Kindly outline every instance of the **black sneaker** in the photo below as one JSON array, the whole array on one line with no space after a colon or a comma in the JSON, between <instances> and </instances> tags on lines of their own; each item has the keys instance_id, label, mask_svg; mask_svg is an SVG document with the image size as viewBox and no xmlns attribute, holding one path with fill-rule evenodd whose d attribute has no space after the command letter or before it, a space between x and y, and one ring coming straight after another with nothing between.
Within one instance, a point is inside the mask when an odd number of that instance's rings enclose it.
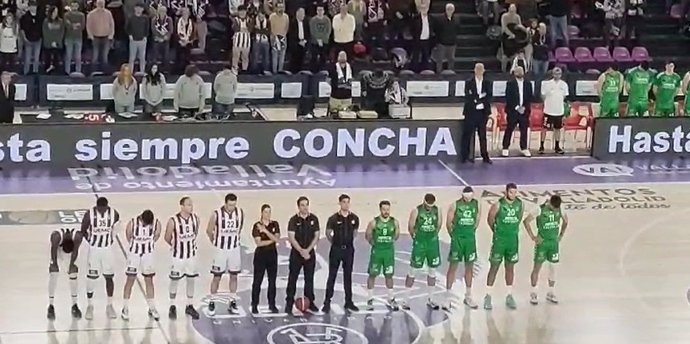
<instances>
[{"instance_id":1,"label":"black sneaker","mask_svg":"<svg viewBox=\"0 0 690 344\"><path fill-rule=\"evenodd\" d=\"M71 309L71 311L73 318L77 319L81 319L82 315L82 313L77 304L74 304Z\"/></svg>"},{"instance_id":2,"label":"black sneaker","mask_svg":"<svg viewBox=\"0 0 690 344\"><path fill-rule=\"evenodd\" d=\"M353 312L359 312L359 308L353 303L346 303L344 307L346 311L347 310Z\"/></svg>"},{"instance_id":3,"label":"black sneaker","mask_svg":"<svg viewBox=\"0 0 690 344\"><path fill-rule=\"evenodd\" d=\"M538 151L538 154L543 155L545 150L544 147L540 147Z\"/></svg>"},{"instance_id":4,"label":"black sneaker","mask_svg":"<svg viewBox=\"0 0 690 344\"><path fill-rule=\"evenodd\" d=\"M284 313L285 312L288 315L292 316L293 314L293 304L289 303L291 304L286 304Z\"/></svg>"},{"instance_id":5,"label":"black sneaker","mask_svg":"<svg viewBox=\"0 0 690 344\"><path fill-rule=\"evenodd\" d=\"M560 155L564 155L565 152L559 147L555 149L555 153Z\"/></svg>"},{"instance_id":6,"label":"black sneaker","mask_svg":"<svg viewBox=\"0 0 690 344\"><path fill-rule=\"evenodd\" d=\"M55 310L53 305L49 305L48 307L47 314L47 318L50 320L55 320L56 315L55 314Z\"/></svg>"},{"instance_id":7,"label":"black sneaker","mask_svg":"<svg viewBox=\"0 0 690 344\"><path fill-rule=\"evenodd\" d=\"M237 304L235 300L231 300L228 305L228 312L233 313L237 311L238 309L238 308Z\"/></svg>"},{"instance_id":8,"label":"black sneaker","mask_svg":"<svg viewBox=\"0 0 690 344\"><path fill-rule=\"evenodd\" d=\"M199 318L199 314L195 308L191 305L188 305L185 310L185 313L190 316L193 320L198 320ZM209 311L210 309L211 303L210 305L209 303ZM214 308L215 310L215 306L214 304Z\"/></svg>"},{"instance_id":9,"label":"black sneaker","mask_svg":"<svg viewBox=\"0 0 690 344\"><path fill-rule=\"evenodd\" d=\"M253 314L257 314L259 313L258 306L254 305L252 305L251 308L251 313Z\"/></svg>"},{"instance_id":10,"label":"black sneaker","mask_svg":"<svg viewBox=\"0 0 690 344\"><path fill-rule=\"evenodd\" d=\"M274 305L270 305L269 308L270 312L274 314L276 314L280 312L278 308Z\"/></svg>"},{"instance_id":11,"label":"black sneaker","mask_svg":"<svg viewBox=\"0 0 690 344\"><path fill-rule=\"evenodd\" d=\"M209 314L210 316L214 316L215 314L215 302L211 301L210 303L209 301L208 308Z\"/></svg>"},{"instance_id":12,"label":"black sneaker","mask_svg":"<svg viewBox=\"0 0 690 344\"><path fill-rule=\"evenodd\" d=\"M323 306L321 311L324 313L329 313L331 308L329 302L325 302Z\"/></svg>"},{"instance_id":13,"label":"black sneaker","mask_svg":"<svg viewBox=\"0 0 690 344\"><path fill-rule=\"evenodd\" d=\"M319 309L315 304L311 303L310 304L308 308L309 311L313 313L318 313L319 311Z\"/></svg>"},{"instance_id":14,"label":"black sneaker","mask_svg":"<svg viewBox=\"0 0 690 344\"><path fill-rule=\"evenodd\" d=\"M171 305L169 308L169 312L168 315L169 319L175 320L177 317L177 312L176 307L175 305Z\"/></svg>"}]
</instances>

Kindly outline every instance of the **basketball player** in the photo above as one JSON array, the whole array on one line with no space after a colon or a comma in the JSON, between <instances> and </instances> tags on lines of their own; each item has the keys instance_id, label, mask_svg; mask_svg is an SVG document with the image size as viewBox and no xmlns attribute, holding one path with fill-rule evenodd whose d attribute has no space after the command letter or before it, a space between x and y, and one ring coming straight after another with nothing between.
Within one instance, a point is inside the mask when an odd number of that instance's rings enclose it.
<instances>
[{"instance_id":1,"label":"basketball player","mask_svg":"<svg viewBox=\"0 0 690 344\"><path fill-rule=\"evenodd\" d=\"M439 243L439 231L442 223L440 211L435 204L436 200L434 194L426 194L423 203L418 206L411 211L408 223L408 230L413 240L413 243L410 266L410 271L407 276L405 285L407 290L402 308L409 311L409 299L416 276L421 274L425 265L427 269L427 306L434 310L440 309L439 305L433 300L433 293L436 282L436 269L441 263Z\"/></svg>"},{"instance_id":2,"label":"basketball player","mask_svg":"<svg viewBox=\"0 0 690 344\"><path fill-rule=\"evenodd\" d=\"M618 71L616 64L611 64L599 77L596 84L600 108L599 117L610 118L619 117L620 107L620 95L624 86L624 75Z\"/></svg>"},{"instance_id":3,"label":"basketball player","mask_svg":"<svg viewBox=\"0 0 690 344\"><path fill-rule=\"evenodd\" d=\"M50 236L51 248L51 262L49 268L49 304L47 314L48 320L55 320L54 300L59 270L59 262L66 261L65 256L69 254L69 265L68 269L70 290L73 304L71 310L73 318L77 319L81 318L82 313L78 306L77 285L78 269L76 262L82 240L82 234L74 229L64 228L52 232Z\"/></svg>"},{"instance_id":4,"label":"basketball player","mask_svg":"<svg viewBox=\"0 0 690 344\"><path fill-rule=\"evenodd\" d=\"M464 262L464 268L465 294L463 303L472 309L478 309L477 304L473 301L471 292L473 280L473 273L474 263L477 259L476 248L476 239L475 235L479 220L479 201L473 198L473 191L472 187L468 186L462 190L462 197L455 202L449 207L447 215L446 227L451 238L451 243L449 255L449 265L447 274L446 289L447 303L444 307L444 310L450 310L451 306L452 293L451 291L455 280L458 263Z\"/></svg>"},{"instance_id":5,"label":"basketball player","mask_svg":"<svg viewBox=\"0 0 690 344\"><path fill-rule=\"evenodd\" d=\"M675 66L674 62L670 61L666 62L664 71L656 75L653 84L653 89L655 96L655 108L654 115L658 117L671 117L675 115L676 106L675 103L675 99L679 92L681 85L682 79L675 71Z\"/></svg>"},{"instance_id":6,"label":"basketball player","mask_svg":"<svg viewBox=\"0 0 690 344\"><path fill-rule=\"evenodd\" d=\"M490 267L487 278L487 293L484 299L484 307L487 311L492 309L492 290L500 264L505 260L505 280L508 291L506 298L506 306L511 309L516 309L516 303L512 294L512 288L514 280L514 266L518 261L518 251L519 245L518 240L519 228L523 215L523 205L521 199L517 197L517 186L513 182L506 185L505 196L499 199L490 209L487 220L490 228L493 233L493 240L489 259L490 263Z\"/></svg>"},{"instance_id":7,"label":"basketball player","mask_svg":"<svg viewBox=\"0 0 690 344\"><path fill-rule=\"evenodd\" d=\"M171 246L172 260L172 267L170 273L170 306L168 315L170 319L177 319L177 311L175 303L179 282L184 276L186 279L186 285L187 305L185 309L185 314L189 315L192 319L199 319L199 314L195 309L193 305L193 301L195 293L195 280L198 275L196 263L197 245L197 239L199 231L200 223L198 216L193 211L193 203L190 197L184 197L179 200L180 207L180 211L168 220L164 237L165 241Z\"/></svg>"},{"instance_id":8,"label":"basketball player","mask_svg":"<svg viewBox=\"0 0 690 344\"><path fill-rule=\"evenodd\" d=\"M547 301L556 304L558 300L555 294L555 267L559 260L559 244L565 233L568 223L568 218L561 208L562 198L558 195L552 195L549 200L541 205L534 213L528 214L523 223L530 237L535 242L534 265L531 275L531 281L532 291L530 294L530 303L534 305L538 304L537 288L539 273L544 262L548 260L548 279L549 291L547 294ZM535 237L531 224L535 218L538 232Z\"/></svg>"},{"instance_id":9,"label":"basketball player","mask_svg":"<svg viewBox=\"0 0 690 344\"><path fill-rule=\"evenodd\" d=\"M113 278L114 274L112 265L113 259L113 253L112 248L115 235L114 229L120 218L119 213L109 205L108 199L104 197L99 197L96 202L96 206L87 211L82 219L81 230L83 236L89 244L89 248L87 258L88 269L87 276L87 298L88 304L84 319L93 320L93 297L95 286L95 282L101 274L105 280L107 299L106 313L109 319L114 319L118 317L112 304L112 299L114 291L114 283Z\"/></svg>"},{"instance_id":10,"label":"basketball player","mask_svg":"<svg viewBox=\"0 0 690 344\"><path fill-rule=\"evenodd\" d=\"M208 309L211 316L215 315L215 304L213 300L218 290L219 284L224 273L229 272L229 282L230 298L228 310L231 314L237 311L237 285L238 275L241 270L241 256L240 235L244 220L244 215L243 210L237 207L237 195L230 193L225 196L225 204L219 209L213 212L207 227L207 233L212 243L215 247L215 255L212 263L211 272L213 276L210 289L213 299L209 302Z\"/></svg>"},{"instance_id":11,"label":"basketball player","mask_svg":"<svg viewBox=\"0 0 690 344\"><path fill-rule=\"evenodd\" d=\"M155 273L153 262L153 251L155 242L159 239L161 232L161 224L154 216L152 210L145 210L140 215L133 219L127 224L125 232L129 247L127 255L127 265L126 272L127 278L124 286L123 297L123 305L121 316L123 320L129 321L129 309L128 307L132 289L138 273L141 273L144 278L146 299L149 309L148 313L150 317L157 321L160 317L155 305L154 300L155 294L153 280Z\"/></svg>"},{"instance_id":12,"label":"basketball player","mask_svg":"<svg viewBox=\"0 0 690 344\"><path fill-rule=\"evenodd\" d=\"M395 241L399 238L400 228L398 221L389 215L391 206L390 201L384 200L379 203L380 215L376 217L368 224L365 235L367 241L371 244L371 249L368 272L369 276L367 282L368 295L367 304L368 310L373 310L373 297L376 277L383 273L387 289L388 307L394 311L398 311L399 307L393 293L394 283L393 279L395 263L395 254L394 247Z\"/></svg>"}]
</instances>

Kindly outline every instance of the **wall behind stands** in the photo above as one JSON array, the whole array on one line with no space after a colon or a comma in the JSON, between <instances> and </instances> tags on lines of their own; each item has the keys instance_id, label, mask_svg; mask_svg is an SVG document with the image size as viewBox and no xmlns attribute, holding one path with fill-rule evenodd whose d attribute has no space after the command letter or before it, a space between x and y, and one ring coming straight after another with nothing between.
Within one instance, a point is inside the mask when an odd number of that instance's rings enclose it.
<instances>
[{"instance_id":1,"label":"wall behind stands","mask_svg":"<svg viewBox=\"0 0 690 344\"><path fill-rule=\"evenodd\" d=\"M19 106L35 105L73 107L96 107L105 106L112 98L112 83L114 78L110 76L94 77L79 79L57 76L38 76L36 77L21 77L16 81L17 89L17 99ZM325 75L286 75L264 76L240 75L236 99L238 103L271 104L296 104L301 97L314 96L318 101L325 102L330 94L330 83ZM415 103L454 103L463 101L465 81L471 78L471 74L425 76L417 75L399 77L401 83ZM596 96L596 76L577 74L570 74L566 80L570 86L570 93L578 100L593 100ZM486 78L493 80L493 93L496 100L501 101L505 94L507 75L493 75ZM166 102L170 106L177 77L168 75ZM211 99L213 95L212 84L214 76L204 76L207 98ZM358 99L361 95L361 85L358 78L353 83L353 96ZM541 81L531 81L535 84L536 92L540 91Z\"/></svg>"}]
</instances>

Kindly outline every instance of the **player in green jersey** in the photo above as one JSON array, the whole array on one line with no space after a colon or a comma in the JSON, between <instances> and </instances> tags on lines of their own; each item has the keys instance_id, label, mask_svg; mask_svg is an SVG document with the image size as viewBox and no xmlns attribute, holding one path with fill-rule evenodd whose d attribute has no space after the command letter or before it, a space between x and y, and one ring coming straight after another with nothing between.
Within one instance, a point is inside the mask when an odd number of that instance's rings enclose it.
<instances>
[{"instance_id":1,"label":"player in green jersey","mask_svg":"<svg viewBox=\"0 0 690 344\"><path fill-rule=\"evenodd\" d=\"M626 116L645 116L648 114L649 102L649 91L653 82L653 74L649 69L649 65L647 61L639 63L640 65L631 69L627 72L625 85L628 96L628 104Z\"/></svg>"},{"instance_id":2,"label":"player in green jersey","mask_svg":"<svg viewBox=\"0 0 690 344\"><path fill-rule=\"evenodd\" d=\"M436 310L441 308L433 299L436 281L436 269L441 263L439 243L439 231L441 227L442 220L440 210L435 204L436 200L434 194L426 194L424 197L424 202L411 211L408 223L408 230L413 240L413 245L411 254L410 271L407 276L405 285L407 289L402 307L406 310L409 310L409 296L415 280L415 277L422 274L422 270L426 265L427 271L427 304L431 309Z\"/></svg>"},{"instance_id":3,"label":"player in green jersey","mask_svg":"<svg viewBox=\"0 0 690 344\"><path fill-rule=\"evenodd\" d=\"M685 96L684 101L684 105L682 110L681 113L683 116L690 116L690 71L684 75L684 76L681 87L683 91Z\"/></svg>"},{"instance_id":4,"label":"player in green jersey","mask_svg":"<svg viewBox=\"0 0 690 344\"><path fill-rule=\"evenodd\" d=\"M599 97L599 104L600 106L599 117L619 117L620 101L619 97L623 89L624 79L623 74L616 70L615 66L611 65L605 72L600 75L597 81L597 89Z\"/></svg>"},{"instance_id":5,"label":"player in green jersey","mask_svg":"<svg viewBox=\"0 0 690 344\"><path fill-rule=\"evenodd\" d=\"M458 263L463 262L464 267L465 294L463 303L472 309L479 308L472 298L471 293L473 279L474 265L477 258L476 249L476 239L475 234L479 221L479 215L480 213L478 200L473 198L473 189L468 186L463 189L462 198L456 201L449 207L447 215L446 227L451 238L451 243L449 255L449 265L447 273L446 288L447 303L443 306L444 310L450 310L451 306L452 294L451 290L455 281Z\"/></svg>"},{"instance_id":6,"label":"player in green jersey","mask_svg":"<svg viewBox=\"0 0 690 344\"><path fill-rule=\"evenodd\" d=\"M506 185L505 196L499 199L490 209L487 220L490 228L493 233L492 245L489 259L490 263L490 267L487 278L487 293L484 299L484 308L488 310L492 310L492 290L500 264L505 261L505 279L508 291L506 298L506 306L511 309L516 309L516 303L512 294L512 287L514 280L514 266L518 261L518 254L519 244L518 240L519 228L523 213L523 207L522 200L517 197L518 192L517 187L513 182Z\"/></svg>"},{"instance_id":7,"label":"player in green jersey","mask_svg":"<svg viewBox=\"0 0 690 344\"><path fill-rule=\"evenodd\" d=\"M655 116L668 117L675 115L675 98L679 91L681 84L681 78L674 70L676 65L672 62L667 62L665 66L665 71L657 75L655 79L653 88L656 100L655 105Z\"/></svg>"},{"instance_id":8,"label":"player in green jersey","mask_svg":"<svg viewBox=\"0 0 690 344\"><path fill-rule=\"evenodd\" d=\"M534 266L531 275L531 282L532 290L530 294L530 302L534 305L538 304L537 288L539 273L544 262L548 260L548 279L549 291L547 294L547 300L553 303L558 303L554 290L555 286L555 266L559 261L559 244L565 233L568 223L568 217L561 209L562 200L560 196L555 195L550 197L549 201L541 205L534 213L527 216L524 221L525 228L530 237L535 242L534 257ZM534 219L536 219L538 234L534 234L531 224Z\"/></svg>"},{"instance_id":9,"label":"player in green jersey","mask_svg":"<svg viewBox=\"0 0 690 344\"><path fill-rule=\"evenodd\" d=\"M374 218L368 225L366 231L366 238L371 246L371 251L369 263L367 286L368 293L367 308L373 311L373 301L374 297L373 292L377 276L384 274L385 282L388 291L387 296L389 308L394 311L398 310L398 306L393 293L394 284L393 279L395 260L394 242L399 238L400 228L398 221L389 215L391 206L390 201L384 200L379 203L380 215Z\"/></svg>"}]
</instances>

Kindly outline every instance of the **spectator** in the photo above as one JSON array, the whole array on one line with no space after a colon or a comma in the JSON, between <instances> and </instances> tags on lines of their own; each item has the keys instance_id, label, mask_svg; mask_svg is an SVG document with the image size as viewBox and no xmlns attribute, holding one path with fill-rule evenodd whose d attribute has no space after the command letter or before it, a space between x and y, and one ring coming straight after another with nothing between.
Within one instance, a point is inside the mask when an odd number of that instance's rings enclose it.
<instances>
[{"instance_id":1,"label":"spectator","mask_svg":"<svg viewBox=\"0 0 690 344\"><path fill-rule=\"evenodd\" d=\"M322 7L324 10L324 14L328 6L329 2L328 0L311 0L308 7L307 8L307 16L312 17L316 16L317 10L318 7Z\"/></svg>"},{"instance_id":2,"label":"spectator","mask_svg":"<svg viewBox=\"0 0 690 344\"><path fill-rule=\"evenodd\" d=\"M440 73L443 69L443 61L447 62L447 66L446 69L453 70L455 63L456 40L460 30L459 26L454 16L455 6L451 3L447 3L445 9L445 16L437 22L437 27L438 49L437 72Z\"/></svg>"},{"instance_id":3,"label":"spectator","mask_svg":"<svg viewBox=\"0 0 690 344\"><path fill-rule=\"evenodd\" d=\"M397 118L409 118L410 116L409 98L404 88L401 87L398 80L394 80L389 86L386 90L385 97L386 101L389 105L388 109L390 117Z\"/></svg>"},{"instance_id":4,"label":"spectator","mask_svg":"<svg viewBox=\"0 0 690 344\"><path fill-rule=\"evenodd\" d=\"M507 63L513 60L518 53L523 52L525 48L529 43L528 30L520 24L509 23L507 29L507 31L511 33L511 35L504 35L502 42L502 57L501 55L502 70L506 72Z\"/></svg>"},{"instance_id":5,"label":"spectator","mask_svg":"<svg viewBox=\"0 0 690 344\"><path fill-rule=\"evenodd\" d=\"M561 38L566 46L569 46L568 27L568 16L570 13L570 5L569 0L550 0L549 13L550 44L552 48L556 46L557 39Z\"/></svg>"},{"instance_id":6,"label":"spectator","mask_svg":"<svg viewBox=\"0 0 690 344\"><path fill-rule=\"evenodd\" d=\"M540 23L536 32L532 37L532 44L533 50L531 63L534 74L539 78L543 77L548 72L549 58L548 53L549 49L547 43L547 28L545 23Z\"/></svg>"},{"instance_id":7,"label":"spectator","mask_svg":"<svg viewBox=\"0 0 690 344\"><path fill-rule=\"evenodd\" d=\"M32 1L29 5L29 11L23 15L20 21L20 26L22 34L22 38L24 43L24 66L23 71L26 76L31 69L34 74L37 74L39 70L39 62L41 50L42 28L42 16L37 11L37 7L36 3Z\"/></svg>"},{"instance_id":8,"label":"spectator","mask_svg":"<svg viewBox=\"0 0 690 344\"><path fill-rule=\"evenodd\" d=\"M531 0L518 0L514 2L517 7L517 12L521 18L536 18L539 16L538 5L539 1Z\"/></svg>"},{"instance_id":9,"label":"spectator","mask_svg":"<svg viewBox=\"0 0 690 344\"><path fill-rule=\"evenodd\" d=\"M304 59L307 49L307 43L310 38L309 26L305 19L305 11L303 8L299 8L296 12L295 19L291 20L288 32L288 47L290 58L291 71L295 73L299 72L304 67Z\"/></svg>"},{"instance_id":10,"label":"spectator","mask_svg":"<svg viewBox=\"0 0 690 344\"><path fill-rule=\"evenodd\" d=\"M177 22L176 30L177 34L177 40L176 63L178 71L187 70L189 66L185 67L189 62L191 57L191 50L193 42L194 25L192 20L190 17L190 12L188 8L183 8L181 11L181 15Z\"/></svg>"},{"instance_id":11,"label":"spectator","mask_svg":"<svg viewBox=\"0 0 690 344\"><path fill-rule=\"evenodd\" d=\"M544 144L547 131L553 131L554 147L555 153L560 154L565 154L560 145L560 139L562 135L563 120L565 113L565 102L569 94L569 89L567 83L561 79L562 73L560 67L555 67L552 72L553 79L542 82L541 90L541 94L544 101L544 126L541 132L541 136L539 154L544 154Z\"/></svg>"},{"instance_id":12,"label":"spectator","mask_svg":"<svg viewBox=\"0 0 690 344\"><path fill-rule=\"evenodd\" d=\"M142 80L142 97L144 101L144 113L154 117L158 120L160 120L162 109L162 103L164 99L167 86L164 75L159 70L158 65L154 62L150 67L149 71Z\"/></svg>"},{"instance_id":13,"label":"spectator","mask_svg":"<svg viewBox=\"0 0 690 344\"><path fill-rule=\"evenodd\" d=\"M139 59L139 69L140 73L144 74L146 70L146 58L147 38L149 34L151 21L144 13L144 6L141 4L137 4L134 9L134 15L128 18L126 25L127 29L126 30L129 37L129 65L134 68L135 59Z\"/></svg>"},{"instance_id":14,"label":"spectator","mask_svg":"<svg viewBox=\"0 0 690 344\"><path fill-rule=\"evenodd\" d=\"M228 9L231 16L231 17L235 17L238 15L240 6L242 6L244 1L242 0L228 0Z\"/></svg>"},{"instance_id":15,"label":"spectator","mask_svg":"<svg viewBox=\"0 0 690 344\"><path fill-rule=\"evenodd\" d=\"M0 96L0 123L6 123L10 124L13 123L15 114L14 112L15 108L14 102L15 102L16 87L12 81L12 77L10 73L6 71L3 71L0 77L0 86L3 91Z\"/></svg>"},{"instance_id":16,"label":"spectator","mask_svg":"<svg viewBox=\"0 0 690 344\"><path fill-rule=\"evenodd\" d=\"M72 1L69 8L64 17L65 27L65 38L64 42L65 50L65 61L64 65L66 74L69 75L72 70L72 61L74 58L75 64L75 71L78 73L82 73L82 42L86 19L85 15L79 10L79 3L76 1Z\"/></svg>"},{"instance_id":17,"label":"spectator","mask_svg":"<svg viewBox=\"0 0 690 344\"><path fill-rule=\"evenodd\" d=\"M532 42L533 38L537 31L538 27L538 21L535 19L529 19L527 22L526 33L527 31L527 44L524 48L525 56L530 66L532 64L533 48Z\"/></svg>"},{"instance_id":18,"label":"spectator","mask_svg":"<svg viewBox=\"0 0 690 344\"><path fill-rule=\"evenodd\" d=\"M92 62L94 71L101 71L108 67L108 56L111 45L112 45L115 32L115 26L113 17L110 11L105 8L105 0L96 0L96 8L89 12L86 18L86 29L88 37L92 42L93 55ZM100 62L100 69L97 67Z\"/></svg>"},{"instance_id":19,"label":"spectator","mask_svg":"<svg viewBox=\"0 0 690 344\"><path fill-rule=\"evenodd\" d=\"M632 40L639 40L641 32L642 32L641 28L644 23L644 12L646 5L645 0L626 0L626 6L625 4L626 12L625 26L626 30L626 38Z\"/></svg>"},{"instance_id":20,"label":"spectator","mask_svg":"<svg viewBox=\"0 0 690 344\"><path fill-rule=\"evenodd\" d=\"M344 51L348 57L353 55L355 23L355 19L352 15L347 13L347 5L341 5L339 14L333 17L332 23L333 31L333 38L335 51Z\"/></svg>"},{"instance_id":21,"label":"spectator","mask_svg":"<svg viewBox=\"0 0 690 344\"><path fill-rule=\"evenodd\" d=\"M419 9L420 13L417 17L413 18L412 27L412 32L414 45L412 53L412 62L420 71L427 68L431 52L434 32L433 31L433 19L428 14L429 8L427 4L423 4Z\"/></svg>"},{"instance_id":22,"label":"spectator","mask_svg":"<svg viewBox=\"0 0 690 344\"><path fill-rule=\"evenodd\" d=\"M517 67L521 68L523 74L529 72L530 68L529 62L526 57L525 54L524 50L520 50L511 61L509 70L510 74L515 74L515 71Z\"/></svg>"},{"instance_id":23,"label":"spectator","mask_svg":"<svg viewBox=\"0 0 690 344\"><path fill-rule=\"evenodd\" d=\"M251 53L252 57L250 58L251 70L256 73L262 73L271 70L270 53L270 31L268 28L268 21L265 14L259 12L254 18L253 42L251 49Z\"/></svg>"},{"instance_id":24,"label":"spectator","mask_svg":"<svg viewBox=\"0 0 690 344\"><path fill-rule=\"evenodd\" d=\"M16 23L12 14L8 14L4 18L0 27L0 67L3 71L7 71L11 70L18 52L18 36Z\"/></svg>"},{"instance_id":25,"label":"spectator","mask_svg":"<svg viewBox=\"0 0 690 344\"><path fill-rule=\"evenodd\" d=\"M388 17L390 30L389 35L390 39L398 40L402 39L404 32L408 29L408 25L414 6L414 0L388 0L389 11L389 15ZM376 9L373 12L371 6L367 6L368 9L366 19L375 14L378 15L379 13L385 11Z\"/></svg>"},{"instance_id":26,"label":"spectator","mask_svg":"<svg viewBox=\"0 0 690 344\"><path fill-rule=\"evenodd\" d=\"M180 76L175 85L174 97L173 98L175 111L183 118L188 118L193 117L204 109L205 104L204 81L198 74L198 68L194 65L188 65L185 69L184 75Z\"/></svg>"},{"instance_id":27,"label":"spectator","mask_svg":"<svg viewBox=\"0 0 690 344\"><path fill-rule=\"evenodd\" d=\"M221 72L217 74L214 80L213 87L215 94L212 110L213 114L228 116L232 114L235 102L235 97L238 85L237 70L236 68L230 66L226 66Z\"/></svg>"},{"instance_id":28,"label":"spectator","mask_svg":"<svg viewBox=\"0 0 690 344\"><path fill-rule=\"evenodd\" d=\"M622 32L622 24L624 12L624 5L623 0L604 0L603 7L605 18L604 33L603 33L605 44L610 45L611 41L616 42L619 40Z\"/></svg>"},{"instance_id":29,"label":"spectator","mask_svg":"<svg viewBox=\"0 0 690 344\"><path fill-rule=\"evenodd\" d=\"M289 17L284 11L284 4L280 2L275 5L276 11L269 16L269 26L271 33L271 43L273 52L272 59L272 70L274 74L284 70L285 57L287 46L287 36L289 25Z\"/></svg>"},{"instance_id":30,"label":"spectator","mask_svg":"<svg viewBox=\"0 0 690 344\"><path fill-rule=\"evenodd\" d=\"M386 10L387 6L385 0L369 0L367 4L367 10L363 25L370 46L382 47L385 40L384 36L386 28Z\"/></svg>"},{"instance_id":31,"label":"spectator","mask_svg":"<svg viewBox=\"0 0 690 344\"><path fill-rule=\"evenodd\" d=\"M339 51L337 58L337 62L331 70L330 73L331 94L328 106L330 113L336 113L340 111L348 109L352 104L352 87L353 75L351 66L347 61L347 54L343 51Z\"/></svg>"},{"instance_id":32,"label":"spectator","mask_svg":"<svg viewBox=\"0 0 690 344\"><path fill-rule=\"evenodd\" d=\"M482 0L481 7L481 11L483 19L484 25L489 26L490 10L493 15L493 25L498 25L499 20L500 16L500 8L498 0Z\"/></svg>"},{"instance_id":33,"label":"spectator","mask_svg":"<svg viewBox=\"0 0 690 344\"><path fill-rule=\"evenodd\" d=\"M154 63L160 63L161 69L167 71L168 64L170 60L170 41L173 30L173 20L167 14L167 8L164 6L159 6L155 16L152 20L151 28L153 41L151 53L152 53L152 59Z\"/></svg>"},{"instance_id":34,"label":"spectator","mask_svg":"<svg viewBox=\"0 0 690 344\"><path fill-rule=\"evenodd\" d=\"M232 61L232 67L237 71L240 60L242 63L242 71L247 71L249 64L249 55L251 47L252 39L250 30L255 26L247 16L247 11L245 5L240 5L237 12L238 16L232 19L232 28L234 33L233 38Z\"/></svg>"},{"instance_id":35,"label":"spectator","mask_svg":"<svg viewBox=\"0 0 690 344\"><path fill-rule=\"evenodd\" d=\"M517 12L517 8L515 4L511 4L509 7L507 12L503 13L500 20L502 32L503 34L508 36L509 39L514 39L515 37L512 31L508 29L509 24L519 25L523 24L520 16Z\"/></svg>"},{"instance_id":36,"label":"spectator","mask_svg":"<svg viewBox=\"0 0 690 344\"><path fill-rule=\"evenodd\" d=\"M17 5L16 0L2 0L0 3L0 14L3 18L9 14L15 15L17 9Z\"/></svg>"},{"instance_id":37,"label":"spectator","mask_svg":"<svg viewBox=\"0 0 690 344\"><path fill-rule=\"evenodd\" d=\"M56 65L58 65L61 58L65 32L65 27L63 19L58 16L58 8L50 5L49 10L48 17L44 20L42 30L45 65L46 67L46 73L49 74L54 70Z\"/></svg>"},{"instance_id":38,"label":"spectator","mask_svg":"<svg viewBox=\"0 0 690 344\"><path fill-rule=\"evenodd\" d=\"M256 21L256 17L260 15L262 15L266 16L267 14L266 9L262 0L248 0L245 5L246 5L247 9L247 16L253 20L254 21Z\"/></svg>"},{"instance_id":39,"label":"spectator","mask_svg":"<svg viewBox=\"0 0 690 344\"><path fill-rule=\"evenodd\" d=\"M206 39L208 32L208 26L204 16L205 14L205 1L200 1L196 8L196 11L192 12L195 18L195 35L198 42L198 47L201 51L205 51L206 43Z\"/></svg>"},{"instance_id":40,"label":"spectator","mask_svg":"<svg viewBox=\"0 0 690 344\"><path fill-rule=\"evenodd\" d=\"M388 104L386 98L386 91L391 83L392 79L391 75L379 69L378 69L373 72L364 74L361 79L361 89L360 106L362 110L372 110L376 112L379 117L387 117L389 113Z\"/></svg>"},{"instance_id":41,"label":"spectator","mask_svg":"<svg viewBox=\"0 0 690 344\"><path fill-rule=\"evenodd\" d=\"M119 72L113 83L112 92L115 112L119 115L125 115L125 117L134 112L135 97L137 92L137 83L132 74L132 70L130 66L124 63L121 67Z\"/></svg>"},{"instance_id":42,"label":"spectator","mask_svg":"<svg viewBox=\"0 0 690 344\"><path fill-rule=\"evenodd\" d=\"M332 29L330 19L324 15L325 11L323 6L317 6L316 15L310 21L311 45L310 44L311 52L311 65L314 72L321 70L325 64L328 54L328 45Z\"/></svg>"},{"instance_id":43,"label":"spectator","mask_svg":"<svg viewBox=\"0 0 690 344\"><path fill-rule=\"evenodd\" d=\"M364 38L362 34L364 19L364 15L366 11L366 7L363 0L350 0L347 5L348 13L352 15L355 19L355 35L354 33L355 40L360 41Z\"/></svg>"},{"instance_id":44,"label":"spectator","mask_svg":"<svg viewBox=\"0 0 690 344\"><path fill-rule=\"evenodd\" d=\"M506 157L509 156L509 148L515 128L519 126L520 134L520 150L525 157L530 157L531 153L528 149L528 143L529 137L528 132L530 124L529 122L530 118L531 104L533 97L533 91L531 82L525 80L523 67L517 67L510 73L514 74L514 79L507 82L506 89L506 105L505 110L507 114L507 125L502 142L502 156Z\"/></svg>"},{"instance_id":45,"label":"spectator","mask_svg":"<svg viewBox=\"0 0 690 344\"><path fill-rule=\"evenodd\" d=\"M333 18L339 14L340 12L341 7L346 5L347 4L347 0L328 0L327 4L328 14L329 16Z\"/></svg>"}]
</instances>

